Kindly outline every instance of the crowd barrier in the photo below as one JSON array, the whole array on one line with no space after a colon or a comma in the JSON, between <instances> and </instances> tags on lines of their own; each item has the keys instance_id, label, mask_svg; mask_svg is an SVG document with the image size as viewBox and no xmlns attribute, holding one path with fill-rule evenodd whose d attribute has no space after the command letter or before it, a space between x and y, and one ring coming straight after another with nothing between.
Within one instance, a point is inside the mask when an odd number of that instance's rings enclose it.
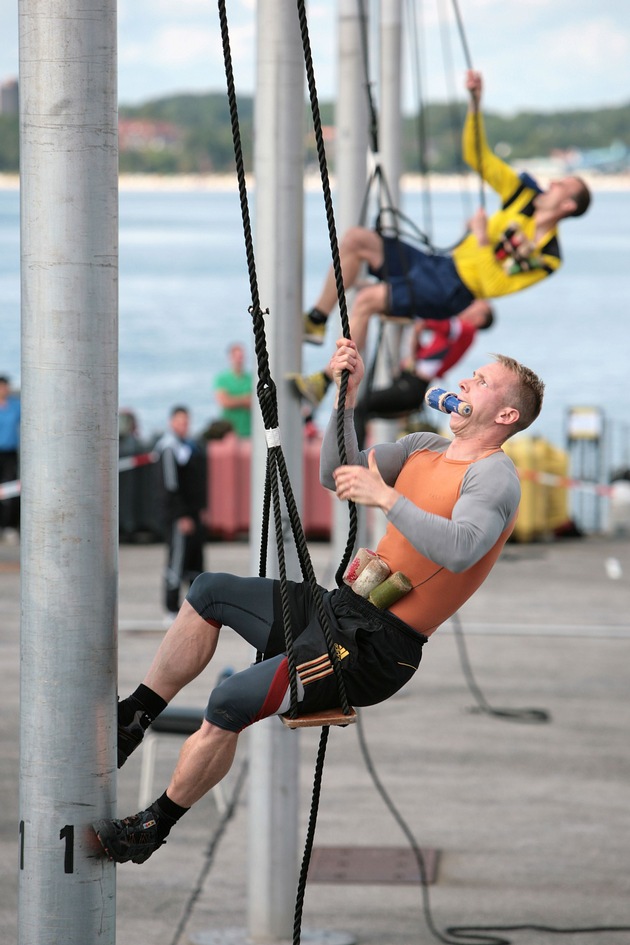
<instances>
[{"instance_id":1,"label":"crowd barrier","mask_svg":"<svg viewBox=\"0 0 630 945\"><path fill-rule=\"evenodd\" d=\"M573 479L568 476L569 453L540 438L520 436L505 443L503 448L516 465L521 480L522 498L513 536L514 541L529 542L544 539L558 533L570 520L570 493L574 490L585 491L614 500L619 483L610 485ZM229 434L220 440L211 440L206 444L208 465L207 506L201 515L210 538L231 540L248 535L250 523L251 441ZM157 456L136 440L122 444L119 462L119 512L121 541L161 540L163 536L160 518L160 469L156 464ZM303 441L303 497L300 512L306 538L328 540L331 536L333 495L319 483L319 461L321 438L315 437ZM0 483L0 501L20 495L20 482ZM625 491L622 497L624 513L629 500Z\"/></svg>"},{"instance_id":2,"label":"crowd barrier","mask_svg":"<svg viewBox=\"0 0 630 945\"><path fill-rule=\"evenodd\" d=\"M522 499L512 540L523 542L537 541L552 535L571 520L569 490L573 488L597 488L602 495L610 492L610 487L568 480L569 454L540 438L523 436L505 444L504 449L516 465L521 479ZM208 503L202 519L210 536L230 540L248 534L250 521L251 442L229 434L221 440L209 441L207 445L208 471ZM319 461L321 438L303 440L303 498L301 510L302 525L307 538L329 540L332 527L332 494L319 483Z\"/></svg>"},{"instance_id":3,"label":"crowd barrier","mask_svg":"<svg viewBox=\"0 0 630 945\"><path fill-rule=\"evenodd\" d=\"M238 438L231 433L220 440L209 441L207 447L208 471L208 503L202 517L207 530L211 536L230 540L249 532L250 520L251 440ZM303 448L303 497L300 511L303 528L307 539L328 539L331 533L332 521L332 495L319 483L319 460L321 439L304 439Z\"/></svg>"},{"instance_id":4,"label":"crowd barrier","mask_svg":"<svg viewBox=\"0 0 630 945\"><path fill-rule=\"evenodd\" d=\"M227 434L223 439L207 441L207 504L202 513L202 520L210 539L231 540L247 536L250 526L251 461L252 447L251 440L238 438L235 434ZM144 452L136 455L121 456L119 465L120 473L120 533L122 541L161 539L159 467L155 465L156 455ZM332 495L319 484L319 459L321 438L303 440L303 496L300 511L304 532L308 539L330 539L332 524Z\"/></svg>"},{"instance_id":5,"label":"crowd barrier","mask_svg":"<svg viewBox=\"0 0 630 945\"><path fill-rule=\"evenodd\" d=\"M512 460L517 468L521 482L521 500L517 519L512 536L513 541L528 542L544 539L556 533L571 520L568 484L569 454L541 438L522 436L504 443L503 450Z\"/></svg>"}]
</instances>

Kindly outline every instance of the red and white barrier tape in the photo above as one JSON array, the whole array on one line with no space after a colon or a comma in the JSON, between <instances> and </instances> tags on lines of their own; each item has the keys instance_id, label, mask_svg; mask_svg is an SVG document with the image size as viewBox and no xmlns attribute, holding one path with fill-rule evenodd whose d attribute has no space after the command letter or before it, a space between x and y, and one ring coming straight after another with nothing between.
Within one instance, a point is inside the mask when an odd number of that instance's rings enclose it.
<instances>
[{"instance_id":1,"label":"red and white barrier tape","mask_svg":"<svg viewBox=\"0 0 630 945\"><path fill-rule=\"evenodd\" d=\"M157 462L160 454L153 452L149 453L120 458L118 462L118 471L120 472L147 465ZM21 482L18 480L0 484L0 501L6 499L12 498L20 494L21 490Z\"/></svg>"},{"instance_id":2,"label":"red and white barrier tape","mask_svg":"<svg viewBox=\"0 0 630 945\"><path fill-rule=\"evenodd\" d=\"M119 471L126 471L134 468L151 464L158 461L159 457L158 453L153 452L149 453L120 458L117 466Z\"/></svg>"},{"instance_id":3,"label":"red and white barrier tape","mask_svg":"<svg viewBox=\"0 0 630 945\"><path fill-rule=\"evenodd\" d=\"M0 485L0 501L4 499L8 499L19 495L21 487L19 479L18 481L7 482Z\"/></svg>"},{"instance_id":4,"label":"red and white barrier tape","mask_svg":"<svg viewBox=\"0 0 630 945\"><path fill-rule=\"evenodd\" d=\"M603 496L610 496L613 491L613 486L587 481L574 479L549 473L532 470L525 470L517 468L520 479L533 481L543 485L569 489L576 489L589 492ZM126 471L139 467L151 464L158 460L159 454L152 452L127 457L119 458L118 467L119 472ZM11 498L20 494L20 480L0 484L0 500Z\"/></svg>"},{"instance_id":5,"label":"red and white barrier tape","mask_svg":"<svg viewBox=\"0 0 630 945\"><path fill-rule=\"evenodd\" d=\"M574 479L549 473L532 470L525 470L517 468L519 478L536 482L543 485L569 489L577 489L604 496L610 496L613 491L613 486L587 481Z\"/></svg>"}]
</instances>

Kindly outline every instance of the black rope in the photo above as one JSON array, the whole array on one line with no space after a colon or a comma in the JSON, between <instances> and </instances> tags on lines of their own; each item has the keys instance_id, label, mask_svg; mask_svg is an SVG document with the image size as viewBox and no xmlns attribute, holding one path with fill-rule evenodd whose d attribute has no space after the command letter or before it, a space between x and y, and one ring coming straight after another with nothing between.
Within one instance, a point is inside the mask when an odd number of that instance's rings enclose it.
<instances>
[{"instance_id":1,"label":"black rope","mask_svg":"<svg viewBox=\"0 0 630 945\"><path fill-rule=\"evenodd\" d=\"M412 74L415 82L417 104L417 114L418 148L420 169L423 180L422 196L425 217L429 221L425 226L431 233L432 225L432 210L430 200L430 189L427 177L428 171L427 149L428 133L425 104L422 89L421 72L418 53L418 36L420 32L417 22L417 6L415 0L407 0L407 14L410 24L407 34L409 38L410 58L414 67ZM417 233L412 233L411 238L422 245L429 245L431 252L444 255L453 251L468 235L468 229L461 238L448 246L437 247L425 232L416 227ZM479 198L481 206L485 207L484 181L481 172L481 141L478 114L475 121L476 151L479 163ZM472 68L462 20L458 8L455 13L466 60ZM461 118L455 109L451 96L451 102L449 107L451 128L454 137L461 135L460 127L455 131L455 122ZM439 14L441 38L445 71L447 56L443 15ZM460 171L464 170L462 161Z\"/></svg>"},{"instance_id":2,"label":"black rope","mask_svg":"<svg viewBox=\"0 0 630 945\"><path fill-rule=\"evenodd\" d=\"M448 27L445 9L448 0L439 0L440 11L438 15L440 27L440 39L447 97L448 122L456 164L456 169L460 182L459 188L465 219L469 219L473 213L472 198L466 179L470 177L470 168L464 160L461 145L462 110L458 98L458 91L454 77L455 73L453 53L451 39L451 31ZM453 250L459 244L455 244L449 251ZM467 230L461 240L469 234ZM482 180L479 187L483 190Z\"/></svg>"},{"instance_id":3,"label":"black rope","mask_svg":"<svg viewBox=\"0 0 630 945\"><path fill-rule=\"evenodd\" d=\"M313 782L313 791L306 839L301 868L298 882L294 918L293 945L299 945L301 938L301 925L307 879L316 828L321 790L321 786L325 756L329 732L329 727L323 727L320 734L320 740Z\"/></svg>"},{"instance_id":4,"label":"black rope","mask_svg":"<svg viewBox=\"0 0 630 945\"><path fill-rule=\"evenodd\" d=\"M451 618L463 672L469 688L475 699L477 704L476 710L492 716L509 720L533 723L545 723L551 721L551 715L547 710L535 708L520 708L516 709L504 708L495 708L489 704L477 683L474 676L466 645L462 624L457 611Z\"/></svg>"},{"instance_id":5,"label":"black rope","mask_svg":"<svg viewBox=\"0 0 630 945\"><path fill-rule=\"evenodd\" d=\"M370 198L374 189L377 190L377 213L373 229L382 237L391 237L398 242L401 237L400 220L406 220L413 231L412 240L424 246L427 252L433 253L433 248L430 238L404 215L394 204L390 187L380 159L379 146L379 118L372 91L373 86L370 71L365 0L358 0L364 80L370 121L370 147L374 160L367 184L360 212L359 225L365 225L367 218ZM377 366L385 338L385 326L382 322L371 356L371 362L367 369L363 384L363 398L367 400L373 390ZM399 247L400 261L400 268L405 274L409 293L413 298L414 292L413 284L409 276L409 269L405 253ZM388 361L387 372L390 377L398 366L391 363L391 352L387 350ZM361 423L361 440L358 447L363 448L364 423ZM383 268L383 280L387 280L386 262ZM337 576L338 582L343 568Z\"/></svg>"},{"instance_id":6,"label":"black rope","mask_svg":"<svg viewBox=\"0 0 630 945\"><path fill-rule=\"evenodd\" d=\"M433 217L430 184L428 173L427 142L428 138L426 116L426 105L423 93L421 65L418 46L421 33L417 20L418 16L418 6L416 2L407 2L407 9L410 22L409 37L415 37L415 42L410 43L413 74L415 82L417 105L416 124L418 135L418 157L423 184L422 191L422 197L425 231L429 234L428 238L432 251L435 251L433 240Z\"/></svg>"},{"instance_id":7,"label":"black rope","mask_svg":"<svg viewBox=\"0 0 630 945\"><path fill-rule=\"evenodd\" d=\"M297 5L307 81L326 215L335 281L343 336L350 339L347 305L344 287L331 191L313 63L305 4L305 0L297 0ZM341 380L338 403L337 428L337 443L341 466L347 462L344 429L344 417L348 380L348 372L344 371ZM349 533L347 543L336 576L337 585L341 586L344 572L350 560L355 547L358 523L356 505L349 501Z\"/></svg>"},{"instance_id":8,"label":"black rope","mask_svg":"<svg viewBox=\"0 0 630 945\"><path fill-rule=\"evenodd\" d=\"M471 97L474 110L473 116L474 124L475 145L477 156L479 179L480 177L480 205L484 210L486 205L485 192L483 184L483 170L481 140L480 113L479 104L471 93ZM457 0L452 0L452 4L466 64L469 70L473 69L472 59L468 45L467 39L459 7Z\"/></svg>"},{"instance_id":9,"label":"black rope","mask_svg":"<svg viewBox=\"0 0 630 945\"><path fill-rule=\"evenodd\" d=\"M344 682L327 615L324 609L321 589L317 583L281 447L268 442L268 450L263 517L263 536L268 537L269 523L269 502L273 501L275 530L278 549L282 610L290 683L291 703L290 714L293 719L297 716L297 671L294 654L284 552L284 539L278 479L281 483L285 502L302 572L310 586L325 637L335 675L341 708L345 715L350 713ZM249 309L253 324L258 371L257 393L265 428L272 433L278 429L277 390L270 373L263 314L260 303L242 147L225 0L218 0L218 5L232 134L252 304ZM265 545L261 547L260 566L261 577L265 575ZM339 277L341 282L341 268L338 263ZM320 120L319 127L323 146Z\"/></svg>"},{"instance_id":10,"label":"black rope","mask_svg":"<svg viewBox=\"0 0 630 945\"><path fill-rule=\"evenodd\" d=\"M360 747L366 768L379 794L406 838L417 862L419 872L423 914L427 927L435 939L447 945L512 945L512 939L490 933L529 931L553 934L592 934L608 932L630 932L629 926L603 926L562 928L532 924L473 926L449 926L443 932L438 929L432 916L428 880L428 874L424 856L409 826L398 810L381 781L371 757L363 728L361 711L357 709L357 731Z\"/></svg>"},{"instance_id":11,"label":"black rope","mask_svg":"<svg viewBox=\"0 0 630 945\"><path fill-rule=\"evenodd\" d=\"M359 0L358 6L360 14L359 21L362 51L362 59L364 71L364 79L368 108L370 119L370 147L373 154L378 154L379 150L379 126L377 110L372 92L373 83L371 79L369 60L368 19L367 12L365 6L365 0Z\"/></svg>"}]
</instances>

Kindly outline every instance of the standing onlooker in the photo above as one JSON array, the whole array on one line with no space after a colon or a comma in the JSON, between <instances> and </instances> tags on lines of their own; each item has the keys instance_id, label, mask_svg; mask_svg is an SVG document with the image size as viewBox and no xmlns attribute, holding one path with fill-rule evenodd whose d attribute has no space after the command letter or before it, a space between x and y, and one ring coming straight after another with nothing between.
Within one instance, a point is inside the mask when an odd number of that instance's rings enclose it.
<instances>
[{"instance_id":1,"label":"standing onlooker","mask_svg":"<svg viewBox=\"0 0 630 945\"><path fill-rule=\"evenodd\" d=\"M10 393L9 379L5 376L0 376L0 483L10 482L18 479L18 460L20 425L20 399ZM19 523L19 497L0 500L0 537L10 538L17 535L17 530Z\"/></svg>"},{"instance_id":2,"label":"standing onlooker","mask_svg":"<svg viewBox=\"0 0 630 945\"><path fill-rule=\"evenodd\" d=\"M164 579L164 603L170 618L180 609L180 585L186 580L190 585L204 569L203 558L203 526L200 513L207 503L205 452L195 441L189 438L190 414L185 406L174 406L171 411L169 423L170 428L158 442L154 448L160 455L164 501L163 505L165 536L168 546L168 553Z\"/></svg>"},{"instance_id":3,"label":"standing onlooker","mask_svg":"<svg viewBox=\"0 0 630 945\"><path fill-rule=\"evenodd\" d=\"M416 320L413 327L411 357L403 361L400 372L387 387L380 389L368 388L360 399L355 409L355 425L360 448L364 446L367 420L376 417L394 418L423 409L426 391L436 378L441 377L461 359L472 343L478 330L488 329L494 323L494 315L491 305L485 300L475 300L459 315L447 320Z\"/></svg>"},{"instance_id":4,"label":"standing onlooker","mask_svg":"<svg viewBox=\"0 0 630 945\"><path fill-rule=\"evenodd\" d=\"M228 355L230 362L230 369L220 373L216 378L214 384L217 400L222 409L221 418L231 423L235 433L241 437L249 437L251 433L251 406L252 376L245 368L245 349L240 343L232 343L228 349Z\"/></svg>"}]
</instances>

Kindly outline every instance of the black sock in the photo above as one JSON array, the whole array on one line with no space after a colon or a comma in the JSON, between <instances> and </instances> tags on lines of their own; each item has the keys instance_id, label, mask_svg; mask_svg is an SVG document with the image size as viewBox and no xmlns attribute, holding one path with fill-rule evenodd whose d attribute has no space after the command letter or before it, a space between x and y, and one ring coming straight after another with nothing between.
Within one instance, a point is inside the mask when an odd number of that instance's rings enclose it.
<instances>
[{"instance_id":1,"label":"black sock","mask_svg":"<svg viewBox=\"0 0 630 945\"><path fill-rule=\"evenodd\" d=\"M328 318L328 315L322 312L314 306L308 313L309 317L313 323L318 324L325 324Z\"/></svg>"},{"instance_id":2,"label":"black sock","mask_svg":"<svg viewBox=\"0 0 630 945\"><path fill-rule=\"evenodd\" d=\"M147 715L147 719L146 726L141 718L141 723L146 728L166 707L168 703L152 690L141 683L140 686L126 699L120 701L118 705L118 718L120 723L124 725L129 723L139 708Z\"/></svg>"},{"instance_id":3,"label":"black sock","mask_svg":"<svg viewBox=\"0 0 630 945\"><path fill-rule=\"evenodd\" d=\"M150 806L158 813L158 835L160 839L164 839L175 824L190 808L183 807L177 804L168 797L166 791Z\"/></svg>"},{"instance_id":4,"label":"black sock","mask_svg":"<svg viewBox=\"0 0 630 945\"><path fill-rule=\"evenodd\" d=\"M131 697L135 699L151 718L152 721L167 707L168 703L156 693L144 684L140 684Z\"/></svg>"}]
</instances>

